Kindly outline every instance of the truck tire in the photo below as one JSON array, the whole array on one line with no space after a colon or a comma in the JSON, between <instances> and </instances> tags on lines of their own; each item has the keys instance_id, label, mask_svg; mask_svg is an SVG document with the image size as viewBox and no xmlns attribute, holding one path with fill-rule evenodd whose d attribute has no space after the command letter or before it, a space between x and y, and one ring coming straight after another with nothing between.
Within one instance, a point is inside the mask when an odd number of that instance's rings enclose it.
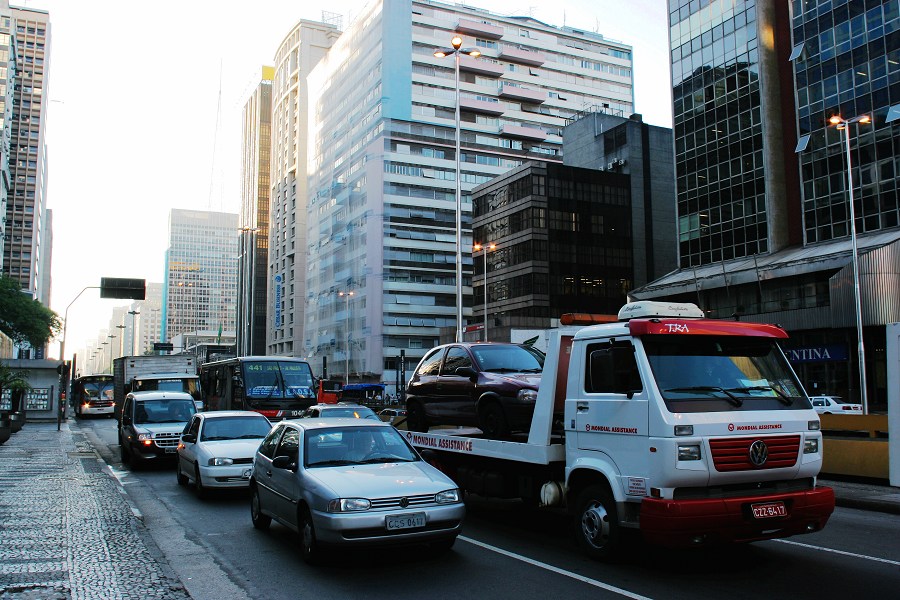
<instances>
[{"instance_id":1,"label":"truck tire","mask_svg":"<svg viewBox=\"0 0 900 600\"><path fill-rule=\"evenodd\" d=\"M579 545L592 559L604 561L609 560L615 556L621 544L621 529L618 522L616 504L610 491L605 485L590 485L579 494L576 503L576 538Z\"/></svg>"},{"instance_id":2,"label":"truck tire","mask_svg":"<svg viewBox=\"0 0 900 600\"><path fill-rule=\"evenodd\" d=\"M407 427L409 431L427 433L429 428L425 415L423 406L418 402L412 402L407 404Z\"/></svg>"},{"instance_id":3,"label":"truck tire","mask_svg":"<svg viewBox=\"0 0 900 600\"><path fill-rule=\"evenodd\" d=\"M495 401L490 401L481 408L479 412L479 427L487 438L500 440L505 439L509 436L509 428L505 413L499 402Z\"/></svg>"}]
</instances>

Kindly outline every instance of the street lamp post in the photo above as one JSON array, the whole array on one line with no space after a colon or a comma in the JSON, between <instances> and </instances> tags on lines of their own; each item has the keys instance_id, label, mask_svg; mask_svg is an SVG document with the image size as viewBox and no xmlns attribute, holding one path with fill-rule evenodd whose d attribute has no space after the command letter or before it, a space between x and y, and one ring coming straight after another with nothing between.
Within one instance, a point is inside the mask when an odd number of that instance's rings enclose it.
<instances>
[{"instance_id":1,"label":"street lamp post","mask_svg":"<svg viewBox=\"0 0 900 600\"><path fill-rule=\"evenodd\" d=\"M120 337L120 356L124 356L124 347L125 331L126 327L124 323L120 325L116 325L116 328L121 330L119 335Z\"/></svg>"},{"instance_id":2,"label":"street lamp post","mask_svg":"<svg viewBox=\"0 0 900 600\"><path fill-rule=\"evenodd\" d=\"M854 292L856 312L856 323L858 338L858 351L860 390L860 395L863 414L868 414L867 389L865 367L865 350L864 345L859 266L853 187L849 125L856 123L867 124L871 122L870 115L863 115L850 119L844 119L839 115L834 115L828 121L844 132L847 168L847 181L850 211L850 224L852 251L852 257Z\"/></svg>"},{"instance_id":3,"label":"street lamp post","mask_svg":"<svg viewBox=\"0 0 900 600\"><path fill-rule=\"evenodd\" d=\"M109 346L110 369L109 373L112 374L113 370L113 357L112 340L118 336L112 334L107 335L108 341L103 344Z\"/></svg>"},{"instance_id":4,"label":"street lamp post","mask_svg":"<svg viewBox=\"0 0 900 600\"><path fill-rule=\"evenodd\" d=\"M473 248L476 252L481 250L484 258L484 341L488 342L488 282L487 259L487 255L489 251L493 251L496 247L496 245L492 243L488 244L475 244Z\"/></svg>"},{"instance_id":5,"label":"street lamp post","mask_svg":"<svg viewBox=\"0 0 900 600\"><path fill-rule=\"evenodd\" d=\"M134 355L135 353L136 323L135 325L136 316L141 312L132 310L127 313L132 315L132 334L131 332L132 339L132 343L131 354Z\"/></svg>"},{"instance_id":6,"label":"street lamp post","mask_svg":"<svg viewBox=\"0 0 900 600\"><path fill-rule=\"evenodd\" d=\"M344 297L346 301L346 337L345 360L345 385L349 385L350 361L350 344L351 340L350 325L350 300L354 293L352 290L347 292L339 292L339 297Z\"/></svg>"},{"instance_id":7,"label":"street lamp post","mask_svg":"<svg viewBox=\"0 0 900 600\"><path fill-rule=\"evenodd\" d=\"M476 49L462 48L462 37L456 34L451 41L452 49L441 49L434 52L434 57L441 58L453 55L455 67L454 71L455 75L455 173L456 187L455 191L456 209L456 314L457 320L456 341L461 343L463 336L462 259L462 216L460 156L461 152L460 113L460 86L459 67L460 55L464 54L474 57L480 56L481 52Z\"/></svg>"}]
</instances>

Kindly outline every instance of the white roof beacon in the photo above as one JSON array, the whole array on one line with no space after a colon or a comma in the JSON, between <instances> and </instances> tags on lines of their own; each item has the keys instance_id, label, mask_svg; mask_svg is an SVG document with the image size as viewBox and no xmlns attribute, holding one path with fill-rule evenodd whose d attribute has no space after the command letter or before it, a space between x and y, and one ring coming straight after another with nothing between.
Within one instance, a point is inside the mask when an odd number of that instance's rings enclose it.
<instances>
[{"instance_id":1,"label":"white roof beacon","mask_svg":"<svg viewBox=\"0 0 900 600\"><path fill-rule=\"evenodd\" d=\"M636 301L625 305L618 311L618 319L621 321L626 321L633 318L704 318L705 314L696 304L690 303L662 302L652 301Z\"/></svg>"}]
</instances>

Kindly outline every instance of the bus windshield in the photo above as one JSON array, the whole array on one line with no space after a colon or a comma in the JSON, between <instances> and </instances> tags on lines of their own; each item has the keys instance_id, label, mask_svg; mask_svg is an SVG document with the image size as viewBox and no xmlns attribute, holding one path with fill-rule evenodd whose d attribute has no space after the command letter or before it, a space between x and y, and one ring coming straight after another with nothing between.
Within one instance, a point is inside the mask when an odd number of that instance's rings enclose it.
<instances>
[{"instance_id":1,"label":"bus windshield","mask_svg":"<svg viewBox=\"0 0 900 600\"><path fill-rule=\"evenodd\" d=\"M786 360L773 339L762 337L712 336L675 336L649 335L641 338L655 378L667 407L672 413L732 411L783 410L809 409L810 405Z\"/></svg>"},{"instance_id":2,"label":"bus windshield","mask_svg":"<svg viewBox=\"0 0 900 600\"><path fill-rule=\"evenodd\" d=\"M281 361L248 361L243 364L243 377L246 399L281 399L310 398L315 396L312 370L307 362Z\"/></svg>"}]
</instances>

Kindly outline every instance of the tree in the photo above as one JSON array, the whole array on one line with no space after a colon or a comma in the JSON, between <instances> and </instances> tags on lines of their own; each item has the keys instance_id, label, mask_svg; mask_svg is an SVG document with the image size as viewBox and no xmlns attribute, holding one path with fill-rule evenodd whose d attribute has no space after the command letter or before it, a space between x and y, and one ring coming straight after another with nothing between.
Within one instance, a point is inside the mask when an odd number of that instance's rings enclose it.
<instances>
[{"instance_id":1,"label":"tree","mask_svg":"<svg viewBox=\"0 0 900 600\"><path fill-rule=\"evenodd\" d=\"M59 316L53 311L43 305L38 301L30 298L21 292L21 287L17 281L9 277L0 275L0 330L18 344L29 343L34 349L42 346L59 333L62 325Z\"/></svg>"}]
</instances>

